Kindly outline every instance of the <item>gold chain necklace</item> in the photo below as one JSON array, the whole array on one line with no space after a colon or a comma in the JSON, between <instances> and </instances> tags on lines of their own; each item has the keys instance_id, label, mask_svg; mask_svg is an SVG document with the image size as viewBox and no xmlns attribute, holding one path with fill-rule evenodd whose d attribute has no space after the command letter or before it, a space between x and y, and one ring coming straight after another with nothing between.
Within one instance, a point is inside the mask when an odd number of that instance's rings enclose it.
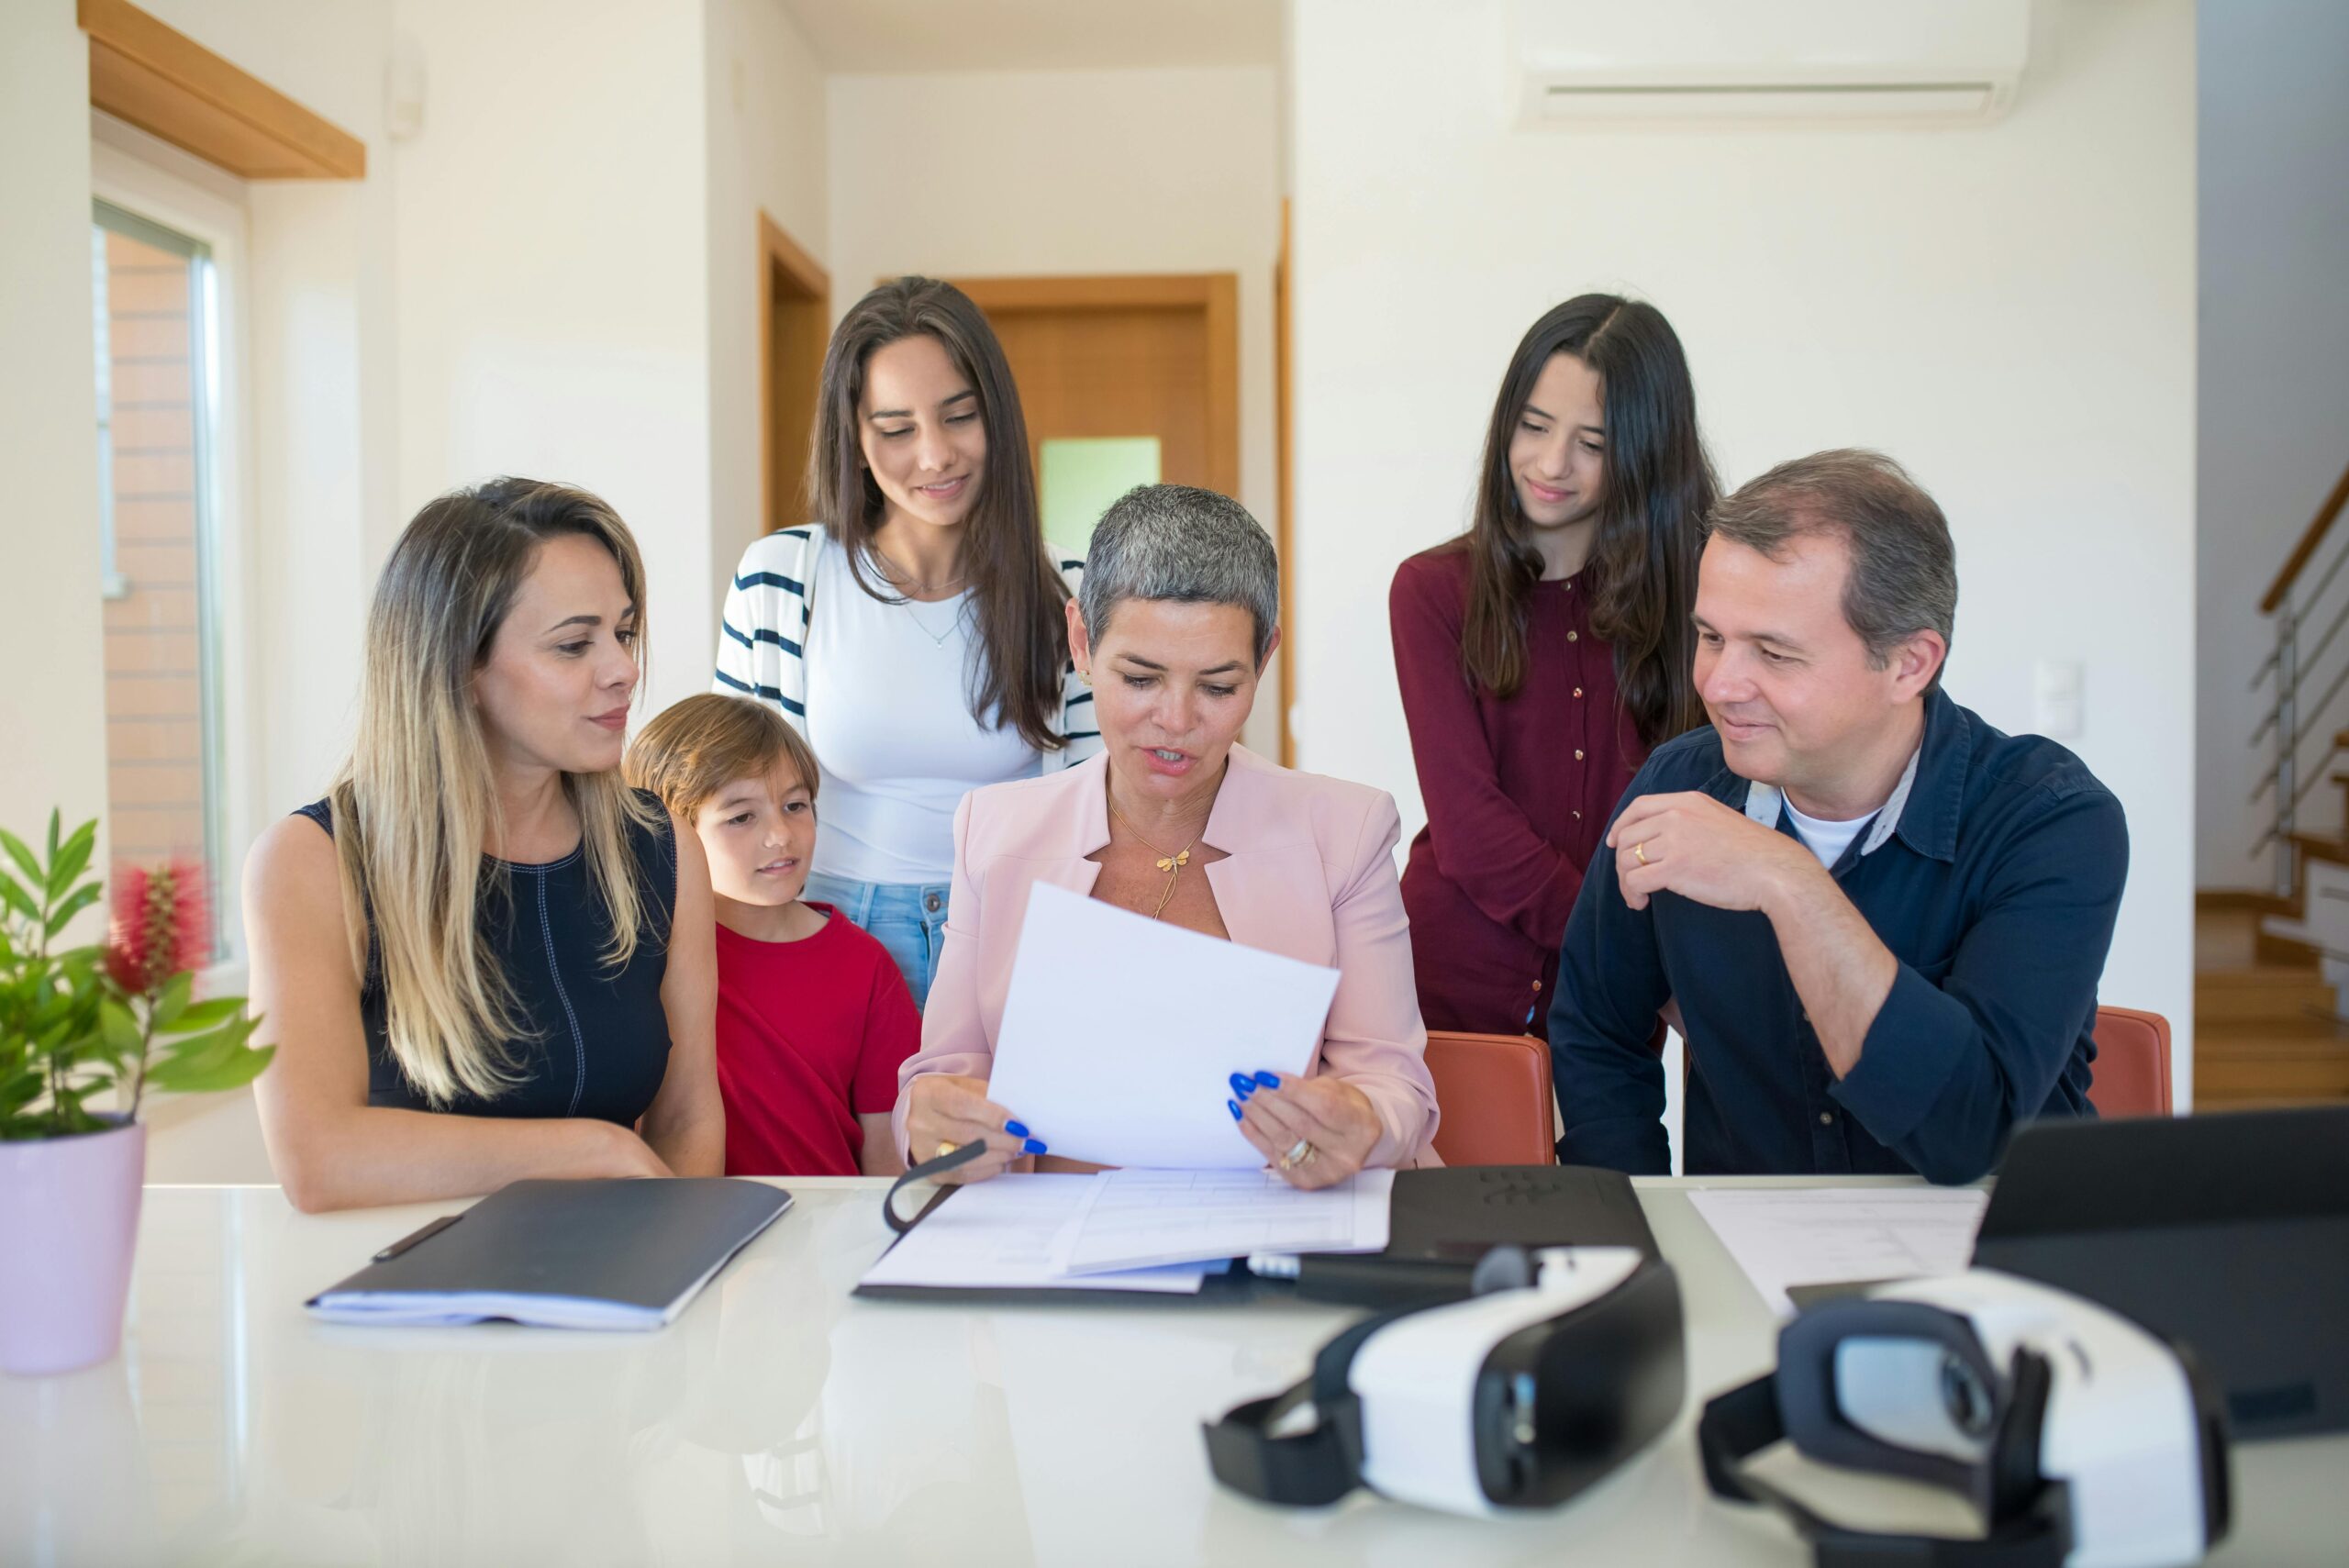
<instances>
[{"instance_id":1,"label":"gold chain necklace","mask_svg":"<svg viewBox=\"0 0 2349 1568\"><path fill-rule=\"evenodd\" d=\"M1108 802L1108 811L1137 840L1159 858L1155 861L1156 869L1169 873L1169 880L1152 913L1152 918L1158 918L1169 901L1178 881L1181 869L1188 863L1192 848L1198 843L1200 835L1196 835L1190 844L1171 855L1142 836L1117 807L1112 800Z\"/></svg>"}]
</instances>

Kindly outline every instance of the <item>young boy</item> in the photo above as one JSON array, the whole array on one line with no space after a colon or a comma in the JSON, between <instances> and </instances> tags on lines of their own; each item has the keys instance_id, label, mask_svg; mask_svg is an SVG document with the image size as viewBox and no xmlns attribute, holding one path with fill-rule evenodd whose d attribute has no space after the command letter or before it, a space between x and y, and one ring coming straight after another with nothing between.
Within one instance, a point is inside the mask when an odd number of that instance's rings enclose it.
<instances>
[{"instance_id":1,"label":"young boy","mask_svg":"<svg viewBox=\"0 0 2349 1568\"><path fill-rule=\"evenodd\" d=\"M816 838L817 762L804 740L771 707L741 697L702 694L662 711L630 744L624 766L629 784L656 794L677 818L694 827L706 849L715 898L718 976L716 1029L718 1070L727 1120L725 1173L729 1175L896 1174L900 1169L889 1127L900 1064L918 1047L919 1018L901 973L880 943L829 906L800 900Z\"/></svg>"}]
</instances>

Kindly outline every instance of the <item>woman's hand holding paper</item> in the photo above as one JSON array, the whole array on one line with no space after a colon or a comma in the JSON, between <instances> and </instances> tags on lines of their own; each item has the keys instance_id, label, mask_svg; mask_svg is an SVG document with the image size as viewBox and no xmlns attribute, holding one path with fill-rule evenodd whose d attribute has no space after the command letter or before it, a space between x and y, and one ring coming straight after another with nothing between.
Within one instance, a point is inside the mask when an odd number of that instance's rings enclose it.
<instances>
[{"instance_id":1,"label":"woman's hand holding paper","mask_svg":"<svg viewBox=\"0 0 2349 1568\"><path fill-rule=\"evenodd\" d=\"M1383 1129L1368 1098L1355 1086L1333 1076L1281 1077L1262 1071L1254 1075L1233 1073L1234 1099L1228 1102L1242 1133L1287 1183L1305 1191L1331 1186L1358 1173L1377 1144Z\"/></svg>"},{"instance_id":2,"label":"woman's hand holding paper","mask_svg":"<svg viewBox=\"0 0 2349 1568\"><path fill-rule=\"evenodd\" d=\"M1005 1172L1016 1160L1046 1152L1046 1146L1004 1107L986 1098L987 1078L945 1074L924 1074L912 1083L906 1126L911 1161L917 1164L948 1149L984 1140L988 1150L976 1160L937 1177L943 1185L980 1181Z\"/></svg>"}]
</instances>

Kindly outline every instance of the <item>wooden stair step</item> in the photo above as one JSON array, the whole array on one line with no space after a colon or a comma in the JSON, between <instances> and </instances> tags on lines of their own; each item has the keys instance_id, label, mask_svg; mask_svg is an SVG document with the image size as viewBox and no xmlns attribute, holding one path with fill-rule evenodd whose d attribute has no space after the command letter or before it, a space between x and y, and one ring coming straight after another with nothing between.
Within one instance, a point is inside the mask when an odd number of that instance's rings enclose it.
<instances>
[{"instance_id":1,"label":"wooden stair step","mask_svg":"<svg viewBox=\"0 0 2349 1568\"><path fill-rule=\"evenodd\" d=\"M2271 1095L2250 1093L2237 1094L2211 1093L2198 1082L2195 1094L2194 1114L2199 1115L2296 1107L2310 1104L2325 1104L2339 1099L2349 1099L2349 1095Z\"/></svg>"},{"instance_id":2,"label":"wooden stair step","mask_svg":"<svg viewBox=\"0 0 2349 1568\"><path fill-rule=\"evenodd\" d=\"M2312 1013L2332 1014L2339 997L2314 965L2260 965L2199 970L2195 973L2194 1012L2198 1029L2224 1026L2235 1021L2261 1019L2299 1019Z\"/></svg>"},{"instance_id":3,"label":"wooden stair step","mask_svg":"<svg viewBox=\"0 0 2349 1568\"><path fill-rule=\"evenodd\" d=\"M2295 832L2289 836L2290 842L2306 856L2349 866L2349 835Z\"/></svg>"},{"instance_id":4,"label":"wooden stair step","mask_svg":"<svg viewBox=\"0 0 2349 1568\"><path fill-rule=\"evenodd\" d=\"M2349 1038L2331 1031L2321 1033L2258 1032L2238 1026L2214 1029L2198 1029L2195 1040L2196 1062L2224 1060L2349 1060Z\"/></svg>"},{"instance_id":5,"label":"wooden stair step","mask_svg":"<svg viewBox=\"0 0 2349 1568\"><path fill-rule=\"evenodd\" d=\"M2203 1059L2199 1052L2199 1040L2194 1077L2198 1102L2206 1096L2216 1099L2252 1095L2277 1099L2329 1099L2349 1097L2349 1051L2330 1060L2238 1060L2224 1058Z\"/></svg>"}]
</instances>

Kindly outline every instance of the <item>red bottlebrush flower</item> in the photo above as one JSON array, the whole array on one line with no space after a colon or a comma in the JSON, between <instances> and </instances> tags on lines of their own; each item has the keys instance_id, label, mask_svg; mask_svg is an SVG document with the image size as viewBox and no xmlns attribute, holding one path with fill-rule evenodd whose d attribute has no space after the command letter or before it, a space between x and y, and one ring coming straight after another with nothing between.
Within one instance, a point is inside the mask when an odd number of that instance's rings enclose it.
<instances>
[{"instance_id":1,"label":"red bottlebrush flower","mask_svg":"<svg viewBox=\"0 0 2349 1568\"><path fill-rule=\"evenodd\" d=\"M200 862L178 857L150 870L130 865L117 868L107 955L108 973L126 992L145 995L157 990L178 971L198 971L209 961L212 946L206 876Z\"/></svg>"}]
</instances>

